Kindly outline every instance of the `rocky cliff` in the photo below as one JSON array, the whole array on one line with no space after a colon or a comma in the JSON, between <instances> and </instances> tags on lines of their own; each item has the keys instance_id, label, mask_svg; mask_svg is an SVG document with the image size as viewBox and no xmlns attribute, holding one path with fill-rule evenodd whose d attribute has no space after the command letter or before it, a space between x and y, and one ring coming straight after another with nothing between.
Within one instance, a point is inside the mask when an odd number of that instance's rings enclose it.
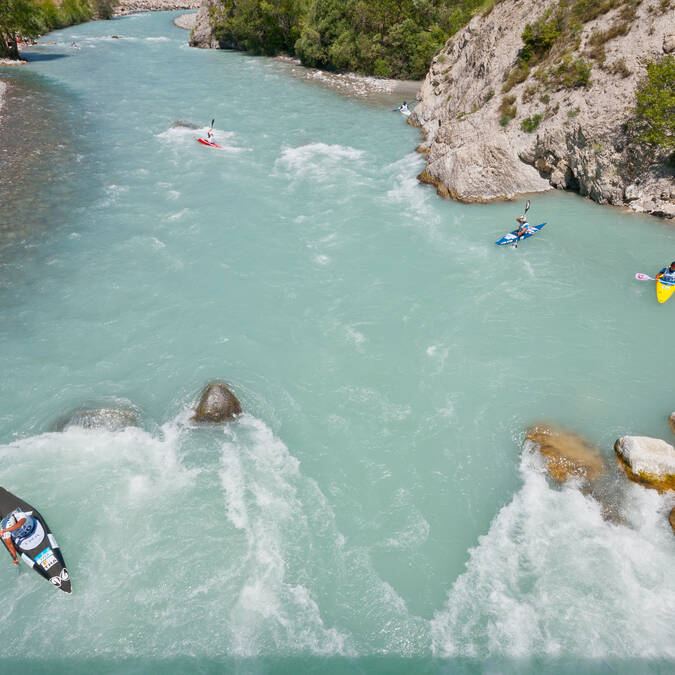
<instances>
[{"instance_id":1,"label":"rocky cliff","mask_svg":"<svg viewBox=\"0 0 675 675\"><path fill-rule=\"evenodd\" d=\"M574 4L563 0L504 0L476 17L449 40L433 60L410 122L421 127L425 139L419 149L427 154L427 166L420 179L435 185L440 195L468 202L512 198L518 194L557 188L574 190L600 203L630 206L634 211L675 218L675 186L673 170L666 153L649 153L629 138L625 126L635 105L635 90L646 75L646 63L675 51L675 9L671 1L609 0ZM523 32L528 23L537 26L528 49L539 50L527 62ZM595 4L602 7L580 17L571 13Z\"/></svg>"},{"instance_id":2,"label":"rocky cliff","mask_svg":"<svg viewBox=\"0 0 675 675\"><path fill-rule=\"evenodd\" d=\"M197 13L195 26L192 30L189 41L190 46L201 48L218 48L219 44L215 37L211 22L211 18L214 13L219 11L220 3L216 0L202 0Z\"/></svg>"}]
</instances>

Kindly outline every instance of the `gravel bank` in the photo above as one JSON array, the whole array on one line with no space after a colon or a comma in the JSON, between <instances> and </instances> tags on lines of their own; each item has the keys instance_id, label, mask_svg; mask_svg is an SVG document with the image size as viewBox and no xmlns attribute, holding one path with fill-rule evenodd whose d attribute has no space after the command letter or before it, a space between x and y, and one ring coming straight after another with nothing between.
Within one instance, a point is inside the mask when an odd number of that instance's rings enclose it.
<instances>
[{"instance_id":1,"label":"gravel bank","mask_svg":"<svg viewBox=\"0 0 675 675\"><path fill-rule=\"evenodd\" d=\"M191 30L196 26L197 12L190 12L192 13L183 14L175 18L173 22L177 27L182 28L187 30Z\"/></svg>"},{"instance_id":2,"label":"gravel bank","mask_svg":"<svg viewBox=\"0 0 675 675\"><path fill-rule=\"evenodd\" d=\"M198 9L201 0L121 0L115 11L115 15L118 16L141 12Z\"/></svg>"},{"instance_id":3,"label":"gravel bank","mask_svg":"<svg viewBox=\"0 0 675 675\"><path fill-rule=\"evenodd\" d=\"M277 56L277 60L286 65L289 73L293 76L321 86L335 90L344 96L373 100L378 100L384 103L394 103L399 104L404 100L413 101L422 84L422 81L408 81L364 76L349 72L341 73L327 71L303 66L298 59L286 56Z\"/></svg>"}]
</instances>

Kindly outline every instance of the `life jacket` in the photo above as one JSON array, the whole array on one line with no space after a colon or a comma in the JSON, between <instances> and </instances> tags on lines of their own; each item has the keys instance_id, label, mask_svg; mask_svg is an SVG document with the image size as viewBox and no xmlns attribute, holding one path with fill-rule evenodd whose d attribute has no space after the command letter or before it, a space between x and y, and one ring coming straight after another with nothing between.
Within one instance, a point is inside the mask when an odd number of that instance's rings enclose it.
<instances>
[{"instance_id":1,"label":"life jacket","mask_svg":"<svg viewBox=\"0 0 675 675\"><path fill-rule=\"evenodd\" d=\"M2 530L12 526L22 519L25 519L24 525L10 533L13 539L17 541L24 539L31 535L36 526L36 521L30 514L24 512L19 509L17 509L13 512L2 521Z\"/></svg>"}]
</instances>

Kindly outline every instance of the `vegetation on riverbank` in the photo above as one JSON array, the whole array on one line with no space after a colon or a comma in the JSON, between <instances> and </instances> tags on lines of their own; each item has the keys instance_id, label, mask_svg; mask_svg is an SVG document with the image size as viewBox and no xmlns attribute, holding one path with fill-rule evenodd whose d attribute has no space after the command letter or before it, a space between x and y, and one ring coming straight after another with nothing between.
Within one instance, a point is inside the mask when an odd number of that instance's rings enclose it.
<instances>
[{"instance_id":1,"label":"vegetation on riverbank","mask_svg":"<svg viewBox=\"0 0 675 675\"><path fill-rule=\"evenodd\" d=\"M212 18L215 37L221 45L268 55L285 53L298 56L304 65L403 79L421 79L426 73L432 58L448 38L462 27L479 11L487 5L485 0L330 0L218 0L213 9Z\"/></svg>"},{"instance_id":2,"label":"vegetation on riverbank","mask_svg":"<svg viewBox=\"0 0 675 675\"><path fill-rule=\"evenodd\" d=\"M18 39L32 39L48 31L83 22L95 17L111 19L116 0L63 0L57 3L53 0L0 0L0 58L19 59Z\"/></svg>"},{"instance_id":3,"label":"vegetation on riverbank","mask_svg":"<svg viewBox=\"0 0 675 675\"><path fill-rule=\"evenodd\" d=\"M647 65L647 76L636 93L636 101L635 116L630 125L637 136L637 140L648 145L661 147L668 151L675 152L675 57L667 56L659 61L651 62ZM671 163L675 154L671 155Z\"/></svg>"}]
</instances>

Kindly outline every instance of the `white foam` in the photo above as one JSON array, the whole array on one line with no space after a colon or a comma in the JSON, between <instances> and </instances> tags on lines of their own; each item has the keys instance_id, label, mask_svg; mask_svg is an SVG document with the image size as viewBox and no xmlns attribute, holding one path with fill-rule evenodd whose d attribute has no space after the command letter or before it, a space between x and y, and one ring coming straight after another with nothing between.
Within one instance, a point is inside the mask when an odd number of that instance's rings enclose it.
<instances>
[{"instance_id":1,"label":"white foam","mask_svg":"<svg viewBox=\"0 0 675 675\"><path fill-rule=\"evenodd\" d=\"M189 143L197 145L195 141L196 138L205 138L210 127L206 126L199 128L191 128L183 126L172 126L167 129L155 135L155 137L168 144L174 146L178 145L182 148ZM213 130L216 143L221 146L220 150L231 152L242 152L248 149L240 147L232 142L236 137L236 133L231 131L227 131L214 128ZM218 148L211 148L211 150L218 150Z\"/></svg>"},{"instance_id":2,"label":"white foam","mask_svg":"<svg viewBox=\"0 0 675 675\"><path fill-rule=\"evenodd\" d=\"M299 178L308 178L321 182L329 181L338 171L345 172L350 171L353 164L363 159L365 155L364 151L347 146L335 144L330 145L320 142L316 142L294 148L284 148L280 156L275 163L275 172L288 177Z\"/></svg>"},{"instance_id":3,"label":"white foam","mask_svg":"<svg viewBox=\"0 0 675 675\"><path fill-rule=\"evenodd\" d=\"M232 611L233 641L232 649L237 656L257 655L270 640L276 647L289 647L317 654L351 654L346 634L324 625L319 606L307 587L288 581L288 550L297 537L307 537L306 516L298 492L300 482L299 463L263 422L245 414L236 426L226 430L227 439L222 446L221 480L224 491L227 516L231 523L246 536L246 549L240 569L242 580L238 598Z\"/></svg>"},{"instance_id":4,"label":"white foam","mask_svg":"<svg viewBox=\"0 0 675 675\"><path fill-rule=\"evenodd\" d=\"M588 658L623 657L646 658L675 658L675 577L672 573L673 545L665 514L672 499L631 484L626 487L627 514L632 513L633 528L604 522L599 503L573 486L552 489L543 472L541 458L524 451L521 466L524 485L509 504L501 510L476 548L472 549L466 571L454 582L444 610L437 612L431 623L434 653L443 657L516 657L572 655Z\"/></svg>"}]
</instances>

